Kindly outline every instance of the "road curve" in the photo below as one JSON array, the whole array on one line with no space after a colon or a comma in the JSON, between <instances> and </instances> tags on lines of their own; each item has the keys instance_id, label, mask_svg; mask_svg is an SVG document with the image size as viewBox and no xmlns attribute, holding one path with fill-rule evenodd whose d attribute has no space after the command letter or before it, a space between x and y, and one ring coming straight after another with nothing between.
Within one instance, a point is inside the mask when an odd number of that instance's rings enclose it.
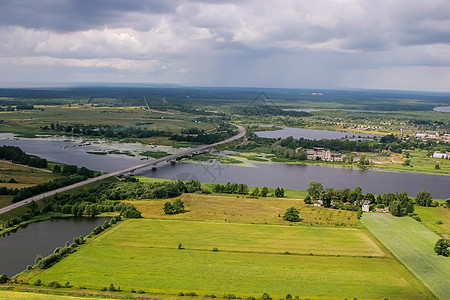
<instances>
[{"instance_id":1,"label":"road curve","mask_svg":"<svg viewBox=\"0 0 450 300\"><path fill-rule=\"evenodd\" d=\"M207 149L223 144L237 140L244 137L246 132L244 127L236 124L232 124L239 129L239 133L232 137L222 141L208 145L202 146L196 148L185 150L181 152L167 156L162 158L150 160L142 164L106 174L93 178L51 191L38 195L28 198L0 209L0 215L11 210L29 203L32 201L37 201L49 196L91 183L97 181L114 176L117 176L126 173L132 172L139 169L155 165L162 162L175 159L179 157L189 155L195 152L200 152Z\"/></svg>"}]
</instances>

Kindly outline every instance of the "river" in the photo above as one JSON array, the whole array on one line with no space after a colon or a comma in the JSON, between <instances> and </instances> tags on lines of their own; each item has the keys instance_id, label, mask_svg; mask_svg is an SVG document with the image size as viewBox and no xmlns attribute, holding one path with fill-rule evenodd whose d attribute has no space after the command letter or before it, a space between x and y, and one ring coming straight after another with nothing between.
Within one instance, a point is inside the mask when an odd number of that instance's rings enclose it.
<instances>
[{"instance_id":1,"label":"river","mask_svg":"<svg viewBox=\"0 0 450 300\"><path fill-rule=\"evenodd\" d=\"M28 265L33 265L35 257L39 254L44 257L52 253L58 247L63 247L67 241L72 244L74 237L82 235L86 237L96 226L101 225L110 218L67 217L49 220L25 225L12 232L0 236L0 274L5 273L10 277L26 269Z\"/></svg>"},{"instance_id":2,"label":"river","mask_svg":"<svg viewBox=\"0 0 450 300\"><path fill-rule=\"evenodd\" d=\"M200 164L182 162L173 166L169 164L159 164L156 172L148 169L142 169L134 174L139 175L169 179L175 178L188 180L197 179L204 182L221 183L234 182L257 186L279 187L295 189L305 189L310 181L319 181L326 187L343 188L347 187L352 188L360 186L364 193L373 193L377 194L391 192L400 192L404 190L411 196L415 196L419 190L428 190L434 198L446 199L450 197L450 191L448 187L450 180L450 176L415 173L371 170L366 171L326 167L314 165L298 165L275 163L264 163L250 162L251 166L227 165L216 163L208 163ZM143 163L139 158L122 155L96 155L88 154L86 147L77 147L76 143L59 140L35 139L0 139L0 145L4 144L18 146L28 153L37 155L54 161L82 166L101 171L110 172Z\"/></svg>"}]
</instances>

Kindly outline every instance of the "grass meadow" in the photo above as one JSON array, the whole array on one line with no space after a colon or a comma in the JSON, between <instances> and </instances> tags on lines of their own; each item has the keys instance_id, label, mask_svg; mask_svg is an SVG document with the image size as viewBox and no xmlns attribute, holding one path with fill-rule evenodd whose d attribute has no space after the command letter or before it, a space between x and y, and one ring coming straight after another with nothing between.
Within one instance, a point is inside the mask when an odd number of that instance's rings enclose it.
<instances>
[{"instance_id":1,"label":"grass meadow","mask_svg":"<svg viewBox=\"0 0 450 300\"><path fill-rule=\"evenodd\" d=\"M411 218L404 217L402 218L393 217L392 215L376 213L363 214L362 221L365 226L413 273L440 299L448 299L450 292L450 260L442 256L439 256L434 253L434 244L439 238L439 236L423 225Z\"/></svg>"},{"instance_id":2,"label":"grass meadow","mask_svg":"<svg viewBox=\"0 0 450 300\"><path fill-rule=\"evenodd\" d=\"M90 241L80 249L49 269L39 272L23 273L19 279L33 281L40 279L45 283L55 280L59 282L69 282L75 286L84 286L90 289L98 290L112 283L124 290L141 289L147 292L171 294L193 291L200 295L213 294L219 296L230 293L243 297L260 295L266 291L273 297L283 297L288 293L314 299L356 298L361 299L399 298L429 299L433 297L425 287L402 265L373 242L368 233L361 229L345 229L244 224L221 224L206 222L141 219L125 221ZM280 254L287 249L295 253L313 252L312 255ZM184 249L178 250L178 243L182 243ZM216 246L219 251L210 251Z\"/></svg>"},{"instance_id":3,"label":"grass meadow","mask_svg":"<svg viewBox=\"0 0 450 300\"><path fill-rule=\"evenodd\" d=\"M215 221L221 222L242 223L247 223L289 224L289 222L283 220L283 215L287 208L292 207L296 207L300 212L299 216L303 219L300 225L351 227L358 228L364 227L357 218L356 212L335 210L322 207L307 206L302 200L271 198L260 198L258 199L215 195L184 194L173 199L149 200L131 200L126 202L130 203L136 207L141 212L143 217L150 218L163 218L167 219ZM165 215L163 211L163 206L166 201L173 201L180 198L184 202L186 212L181 214L173 215Z\"/></svg>"},{"instance_id":4,"label":"grass meadow","mask_svg":"<svg viewBox=\"0 0 450 300\"><path fill-rule=\"evenodd\" d=\"M450 235L450 209L442 206L436 207L422 207L415 205L415 211L421 219L424 224L429 228L439 234L445 234Z\"/></svg>"}]
</instances>

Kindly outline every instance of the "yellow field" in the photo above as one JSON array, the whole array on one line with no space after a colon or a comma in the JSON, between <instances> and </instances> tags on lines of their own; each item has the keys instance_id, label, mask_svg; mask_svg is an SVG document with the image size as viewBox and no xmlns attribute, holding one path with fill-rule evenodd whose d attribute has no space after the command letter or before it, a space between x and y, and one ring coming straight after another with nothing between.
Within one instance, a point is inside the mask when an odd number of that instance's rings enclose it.
<instances>
[{"instance_id":1,"label":"yellow field","mask_svg":"<svg viewBox=\"0 0 450 300\"><path fill-rule=\"evenodd\" d=\"M356 212L344 211L308 206L302 200L268 198L252 199L221 196L192 194L184 194L179 197L184 202L186 212L178 215L165 215L163 211L163 206L166 201L172 201L175 199L147 200L141 200L125 201L134 205L138 210L142 212L142 216L146 218L155 218L189 220L197 220L227 222L240 223L248 223L289 224L281 218L288 207L296 207L300 212L300 216L303 220L301 224L324 226L334 226L363 227L356 216Z\"/></svg>"}]
</instances>

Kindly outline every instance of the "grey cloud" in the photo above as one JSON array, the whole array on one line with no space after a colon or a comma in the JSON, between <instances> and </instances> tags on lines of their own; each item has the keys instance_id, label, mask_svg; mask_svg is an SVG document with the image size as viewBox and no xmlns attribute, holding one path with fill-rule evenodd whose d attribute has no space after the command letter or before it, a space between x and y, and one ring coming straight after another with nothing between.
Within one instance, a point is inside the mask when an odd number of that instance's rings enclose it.
<instances>
[{"instance_id":1,"label":"grey cloud","mask_svg":"<svg viewBox=\"0 0 450 300\"><path fill-rule=\"evenodd\" d=\"M45 29L62 32L67 31L71 31L86 30L92 28L107 26L126 26L130 24L140 24L143 28L149 19L143 17L137 21L131 17L130 19L125 15L134 13L145 15L166 14L174 12L176 8L177 0L170 1L120 0L41 0L37 1L31 0L4 0L0 2L0 25L7 26L19 26L27 28Z\"/></svg>"}]
</instances>

